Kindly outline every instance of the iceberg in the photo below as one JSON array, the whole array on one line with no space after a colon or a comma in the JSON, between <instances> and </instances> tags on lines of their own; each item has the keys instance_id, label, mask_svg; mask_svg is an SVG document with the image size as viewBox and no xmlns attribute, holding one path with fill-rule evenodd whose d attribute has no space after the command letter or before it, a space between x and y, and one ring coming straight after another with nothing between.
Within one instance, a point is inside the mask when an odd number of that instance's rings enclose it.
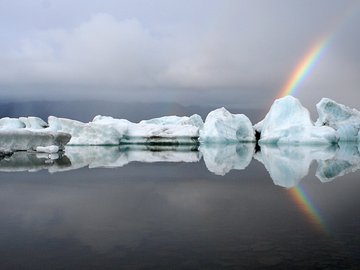
<instances>
[{"instance_id":1,"label":"iceberg","mask_svg":"<svg viewBox=\"0 0 360 270\"><path fill-rule=\"evenodd\" d=\"M63 150L65 145L70 141L71 135L66 133L60 132L55 132L47 130L36 131L36 132L30 130L24 129L8 129L4 130L0 130L0 152L12 151L25 151L29 150L36 151L37 147L41 146L42 147L57 146L57 150Z\"/></svg>"},{"instance_id":2,"label":"iceberg","mask_svg":"<svg viewBox=\"0 0 360 270\"><path fill-rule=\"evenodd\" d=\"M308 145L327 144L333 144L338 142L338 137L336 132L333 128L326 126L315 126L311 120L309 112L305 107L303 107L299 100L291 96L287 96L276 100L265 118L260 122L254 126L255 130L260 134L259 144L304 144Z\"/></svg>"},{"instance_id":3,"label":"iceberg","mask_svg":"<svg viewBox=\"0 0 360 270\"><path fill-rule=\"evenodd\" d=\"M40 118L36 117L28 116L30 117L20 117L19 120L24 123L25 127L25 128L30 129L43 129L48 127L48 124Z\"/></svg>"},{"instance_id":4,"label":"iceberg","mask_svg":"<svg viewBox=\"0 0 360 270\"><path fill-rule=\"evenodd\" d=\"M59 147L56 145L52 145L50 146L40 146L36 147L36 151L39 152L44 153L48 153L50 154L59 152Z\"/></svg>"},{"instance_id":5,"label":"iceberg","mask_svg":"<svg viewBox=\"0 0 360 270\"><path fill-rule=\"evenodd\" d=\"M4 153L18 151L28 151L26 150L37 151L37 147L48 147L53 146L52 151L56 146L57 151L63 150L65 145L69 142L71 135L66 133L53 131L46 128L48 124L38 117L28 117L12 118L6 117L0 119L0 152Z\"/></svg>"},{"instance_id":6,"label":"iceberg","mask_svg":"<svg viewBox=\"0 0 360 270\"><path fill-rule=\"evenodd\" d=\"M146 124L167 125L187 125L194 126L198 128L202 128L204 124L202 118L197 114L195 114L189 117L185 116L181 117L177 116L167 116L145 120L140 121L139 124Z\"/></svg>"},{"instance_id":7,"label":"iceberg","mask_svg":"<svg viewBox=\"0 0 360 270\"><path fill-rule=\"evenodd\" d=\"M143 121L139 123L133 123L124 119L117 119L106 116L96 116L92 122L84 123L79 121L62 118L57 118L51 115L48 120L50 129L70 133L72 137L68 145L108 145L131 144L196 144L199 133L199 127L195 125L201 125L201 121L195 122L199 119L195 116L192 118L182 118L182 120L175 116L169 116L162 119L155 119ZM195 124L190 124L194 122Z\"/></svg>"},{"instance_id":8,"label":"iceberg","mask_svg":"<svg viewBox=\"0 0 360 270\"><path fill-rule=\"evenodd\" d=\"M202 153L205 164L208 170L213 173L217 175L223 175L227 174L230 170L244 170L250 163L252 159L254 153L255 147L255 143L241 143L237 144L210 144L212 145L205 144L200 146L200 152Z\"/></svg>"},{"instance_id":9,"label":"iceberg","mask_svg":"<svg viewBox=\"0 0 360 270\"><path fill-rule=\"evenodd\" d=\"M95 116L92 121L86 123L75 120L50 116L47 123L41 119L33 116L16 118L7 117L0 119L0 135L4 133L3 142L0 146L3 151L12 150L36 150L38 146L41 151L51 152L50 148L45 149L40 147L58 146L60 151L68 141L68 145L103 146L130 144L157 145L175 145L222 144L259 141L257 146L267 144L310 145L335 144L339 141L358 141L360 133L360 112L337 103L324 97L316 106L320 116L315 125L311 120L309 112L297 99L291 96L287 96L276 100L263 120L253 126L248 117L242 114L232 114L223 107L210 112L206 117L205 124L199 115L195 114L191 116L167 116L145 120L135 123L129 121L125 119L118 119L108 116ZM14 141L9 137L10 131L14 133ZM64 138L68 136L70 141Z\"/></svg>"},{"instance_id":10,"label":"iceberg","mask_svg":"<svg viewBox=\"0 0 360 270\"><path fill-rule=\"evenodd\" d=\"M17 129L25 128L26 126L20 119L14 118L5 117L0 119L0 130Z\"/></svg>"},{"instance_id":11,"label":"iceberg","mask_svg":"<svg viewBox=\"0 0 360 270\"><path fill-rule=\"evenodd\" d=\"M316 122L316 126L328 126L336 130L339 137L340 141L355 141L355 142L359 140L360 120L360 112L355 109L352 109L344 105L336 103L336 102L328 98L323 98L316 106L319 116L318 120Z\"/></svg>"},{"instance_id":12,"label":"iceberg","mask_svg":"<svg viewBox=\"0 0 360 270\"><path fill-rule=\"evenodd\" d=\"M242 142L255 142L255 133L251 123L248 117L242 114L232 114L223 107L210 112L207 116L203 127L200 131L200 137L199 139L200 143L226 143L233 142L231 143Z\"/></svg>"},{"instance_id":13,"label":"iceberg","mask_svg":"<svg viewBox=\"0 0 360 270\"><path fill-rule=\"evenodd\" d=\"M118 145L126 130L129 122L125 120L114 119L110 117L103 117L99 116L95 117L93 122L88 123L84 123L79 121L63 118L58 118L53 116L49 116L48 121L49 125L49 129L60 132L63 132L71 134L71 140L69 141L69 145Z\"/></svg>"}]
</instances>

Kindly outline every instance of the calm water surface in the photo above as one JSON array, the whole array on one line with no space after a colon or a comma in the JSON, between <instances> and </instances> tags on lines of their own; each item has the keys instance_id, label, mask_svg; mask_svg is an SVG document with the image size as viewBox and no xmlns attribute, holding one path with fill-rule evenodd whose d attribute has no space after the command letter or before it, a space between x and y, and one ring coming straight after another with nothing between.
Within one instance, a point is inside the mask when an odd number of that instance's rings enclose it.
<instances>
[{"instance_id":1,"label":"calm water surface","mask_svg":"<svg viewBox=\"0 0 360 270\"><path fill-rule=\"evenodd\" d=\"M360 170L360 156L356 145L347 145L340 147L303 147L263 148L255 154L253 145L206 146L197 151L193 149L164 149L157 151L141 148L103 148L99 147L67 148L64 156L59 158L23 153L18 153L0 160L0 269L360 269Z\"/></svg>"}]
</instances>

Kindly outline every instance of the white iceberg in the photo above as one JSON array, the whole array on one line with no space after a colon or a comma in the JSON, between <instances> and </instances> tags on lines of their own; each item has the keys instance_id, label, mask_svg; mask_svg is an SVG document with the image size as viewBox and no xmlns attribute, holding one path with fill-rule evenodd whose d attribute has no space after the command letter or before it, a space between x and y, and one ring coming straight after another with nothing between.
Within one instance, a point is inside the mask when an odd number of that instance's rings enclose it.
<instances>
[{"instance_id":1,"label":"white iceberg","mask_svg":"<svg viewBox=\"0 0 360 270\"><path fill-rule=\"evenodd\" d=\"M198 128L202 128L204 124L202 118L197 114L195 114L189 117L185 116L181 117L177 116L167 116L145 120L140 121L139 124L146 124L167 125L189 125L194 126Z\"/></svg>"},{"instance_id":2,"label":"white iceberg","mask_svg":"<svg viewBox=\"0 0 360 270\"><path fill-rule=\"evenodd\" d=\"M33 132L35 131L24 129L7 129L5 130L0 130L0 146L1 152L12 151L24 151L31 150L36 151L37 147L42 146L42 147L57 146L58 150L62 150L69 141L71 136L69 134L61 132L55 132L47 130Z\"/></svg>"},{"instance_id":3,"label":"white iceberg","mask_svg":"<svg viewBox=\"0 0 360 270\"><path fill-rule=\"evenodd\" d=\"M124 133L127 129L127 125L128 125L125 121L123 122L116 121L111 118L100 119L100 117L96 118L94 122L86 123L74 120L62 118L58 118L53 116L49 116L48 121L49 125L49 129L54 130L59 132L63 132L71 134L71 139L69 142L70 145L118 145Z\"/></svg>"},{"instance_id":4,"label":"white iceberg","mask_svg":"<svg viewBox=\"0 0 360 270\"><path fill-rule=\"evenodd\" d=\"M210 144L212 145L205 144L200 146L200 152L202 153L205 164L208 170L213 173L217 175L223 175L227 174L231 170L244 170L250 163L252 159L254 153L255 147L255 143L243 143L239 144Z\"/></svg>"},{"instance_id":5,"label":"white iceberg","mask_svg":"<svg viewBox=\"0 0 360 270\"><path fill-rule=\"evenodd\" d=\"M261 134L259 142L261 144L305 144L309 145L326 144L330 144L337 143L338 139L336 131L333 128L324 126L314 126L313 122L311 121L309 112L306 108L302 106L299 100L291 96L286 96L286 97L276 100L265 118L260 122L254 126L255 130Z\"/></svg>"},{"instance_id":6,"label":"white iceberg","mask_svg":"<svg viewBox=\"0 0 360 270\"><path fill-rule=\"evenodd\" d=\"M246 142L255 142L255 133L249 118L242 114L232 114L224 108L219 108L209 113L206 119L203 127L200 131L200 136L199 141L202 143L213 143Z\"/></svg>"},{"instance_id":7,"label":"white iceberg","mask_svg":"<svg viewBox=\"0 0 360 270\"><path fill-rule=\"evenodd\" d=\"M16 118L13 118L5 117L0 119L0 130L18 129L24 128L27 126L22 121Z\"/></svg>"},{"instance_id":8,"label":"white iceberg","mask_svg":"<svg viewBox=\"0 0 360 270\"><path fill-rule=\"evenodd\" d=\"M28 116L30 117L20 117L19 120L24 123L25 127L25 128L30 129L43 129L49 126L48 125L48 124L40 118L36 117Z\"/></svg>"},{"instance_id":9,"label":"white iceberg","mask_svg":"<svg viewBox=\"0 0 360 270\"><path fill-rule=\"evenodd\" d=\"M195 125L201 125L201 122L196 122L197 117L188 118L189 124L186 123L186 118L183 118L183 123L175 116L164 117L164 121L158 120L148 120L138 123L133 123L124 119L117 119L106 116L96 116L92 122L86 123L78 121L50 116L48 122L51 129L58 131L66 132L72 135L69 145L106 145L133 144L192 144L197 143L197 139L199 135L199 127ZM191 124L193 122L197 124Z\"/></svg>"},{"instance_id":10,"label":"white iceberg","mask_svg":"<svg viewBox=\"0 0 360 270\"><path fill-rule=\"evenodd\" d=\"M336 130L341 141L355 141L355 142L359 140L360 120L360 112L355 109L352 109L344 105L339 104L332 100L327 98L323 98L316 106L319 116L319 117L316 123L317 126L328 126Z\"/></svg>"},{"instance_id":11,"label":"white iceberg","mask_svg":"<svg viewBox=\"0 0 360 270\"><path fill-rule=\"evenodd\" d=\"M279 145L281 146L273 145L261 145L261 151L254 154L254 158L261 162L269 173L275 185L287 188L295 187L308 174L310 166L313 160L327 160L334 157L336 150L336 146L321 145L313 146L305 146Z\"/></svg>"},{"instance_id":12,"label":"white iceberg","mask_svg":"<svg viewBox=\"0 0 360 270\"><path fill-rule=\"evenodd\" d=\"M36 147L36 151L39 152L44 153L48 153L50 154L59 152L59 147L56 145L51 145L49 146L40 146Z\"/></svg>"}]
</instances>

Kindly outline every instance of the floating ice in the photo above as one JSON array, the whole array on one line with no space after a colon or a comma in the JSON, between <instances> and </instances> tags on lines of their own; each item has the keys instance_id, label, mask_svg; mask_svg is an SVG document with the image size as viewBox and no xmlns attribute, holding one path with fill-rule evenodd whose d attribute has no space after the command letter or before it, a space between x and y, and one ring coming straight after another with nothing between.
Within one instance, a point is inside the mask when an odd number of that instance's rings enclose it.
<instances>
[{"instance_id":1,"label":"floating ice","mask_svg":"<svg viewBox=\"0 0 360 270\"><path fill-rule=\"evenodd\" d=\"M30 130L24 129L7 129L5 130L0 130L0 147L1 151L22 151L31 150L36 151L36 148L40 146L46 147L56 145L59 149L63 149L65 145L69 142L71 136L67 133L48 131L50 130L37 131L35 132Z\"/></svg>"},{"instance_id":2,"label":"floating ice","mask_svg":"<svg viewBox=\"0 0 360 270\"><path fill-rule=\"evenodd\" d=\"M45 153L55 153L59 152L59 147L56 145L53 145L49 146L40 146L36 147L36 151L38 152Z\"/></svg>"},{"instance_id":3,"label":"floating ice","mask_svg":"<svg viewBox=\"0 0 360 270\"><path fill-rule=\"evenodd\" d=\"M310 118L310 115L307 109L302 106L298 99L291 96L286 96L286 97L276 100L265 118L253 127L261 134L259 144L305 144L309 145L324 144L332 144L337 142L338 140L337 134L333 128L324 126L314 126Z\"/></svg>"},{"instance_id":4,"label":"floating ice","mask_svg":"<svg viewBox=\"0 0 360 270\"><path fill-rule=\"evenodd\" d=\"M205 121L204 127L200 131L200 137L199 139L201 143L214 143L241 142L255 142L255 133L249 118L242 114L232 114L224 108L219 108L209 113Z\"/></svg>"},{"instance_id":5,"label":"floating ice","mask_svg":"<svg viewBox=\"0 0 360 270\"><path fill-rule=\"evenodd\" d=\"M19 120L24 123L25 127L25 128L30 129L43 129L49 126L48 125L48 124L40 118L36 117L31 117L32 116L28 117L20 117Z\"/></svg>"},{"instance_id":6,"label":"floating ice","mask_svg":"<svg viewBox=\"0 0 360 270\"><path fill-rule=\"evenodd\" d=\"M127 124L125 121L120 123L111 118L100 119L100 117L96 118L94 122L86 123L74 120L62 118L57 118L53 116L48 117L49 128L52 130L59 131L71 134L71 139L69 144L74 145L118 145L124 133L127 129Z\"/></svg>"},{"instance_id":7,"label":"floating ice","mask_svg":"<svg viewBox=\"0 0 360 270\"><path fill-rule=\"evenodd\" d=\"M319 117L316 123L317 126L328 126L333 128L337 131L340 141L359 141L360 119L360 112L355 109L350 108L341 104L339 104L332 100L327 98L323 98L316 106L319 116Z\"/></svg>"},{"instance_id":8,"label":"floating ice","mask_svg":"<svg viewBox=\"0 0 360 270\"><path fill-rule=\"evenodd\" d=\"M185 116L181 117L177 116L167 116L145 120L140 121L139 124L146 124L167 125L189 125L194 126L198 128L202 128L204 124L202 119L199 115L195 114L189 117Z\"/></svg>"},{"instance_id":9,"label":"floating ice","mask_svg":"<svg viewBox=\"0 0 360 270\"><path fill-rule=\"evenodd\" d=\"M117 119L105 116L96 116L92 122L84 123L78 121L50 116L49 121L50 128L59 131L70 133L72 137L68 145L118 145L122 143L135 144L179 144L196 143L199 135L199 129L197 126L184 123L180 124L167 124L163 122L160 124L145 123L151 120L146 120L145 122L135 123L130 122L124 119ZM165 122L169 122L180 119L168 117L164 117ZM188 121L193 121L189 117Z\"/></svg>"},{"instance_id":10,"label":"floating ice","mask_svg":"<svg viewBox=\"0 0 360 270\"><path fill-rule=\"evenodd\" d=\"M15 129L25 128L26 126L22 121L16 118L12 118L6 117L0 119L0 130Z\"/></svg>"}]
</instances>

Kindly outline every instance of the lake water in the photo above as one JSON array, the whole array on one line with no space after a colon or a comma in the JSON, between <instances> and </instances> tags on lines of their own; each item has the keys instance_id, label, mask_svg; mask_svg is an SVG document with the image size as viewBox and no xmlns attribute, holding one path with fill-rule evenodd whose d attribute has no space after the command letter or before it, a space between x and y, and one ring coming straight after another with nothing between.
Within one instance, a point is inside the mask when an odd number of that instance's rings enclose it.
<instances>
[{"instance_id":1,"label":"lake water","mask_svg":"<svg viewBox=\"0 0 360 270\"><path fill-rule=\"evenodd\" d=\"M360 269L360 170L360 157L358 146L349 144L327 147L264 147L257 149L251 144L213 145L197 149L193 147L164 147L160 149L142 146L100 147L67 147L64 156L37 155L32 153L18 153L0 160L0 269Z\"/></svg>"}]
</instances>

